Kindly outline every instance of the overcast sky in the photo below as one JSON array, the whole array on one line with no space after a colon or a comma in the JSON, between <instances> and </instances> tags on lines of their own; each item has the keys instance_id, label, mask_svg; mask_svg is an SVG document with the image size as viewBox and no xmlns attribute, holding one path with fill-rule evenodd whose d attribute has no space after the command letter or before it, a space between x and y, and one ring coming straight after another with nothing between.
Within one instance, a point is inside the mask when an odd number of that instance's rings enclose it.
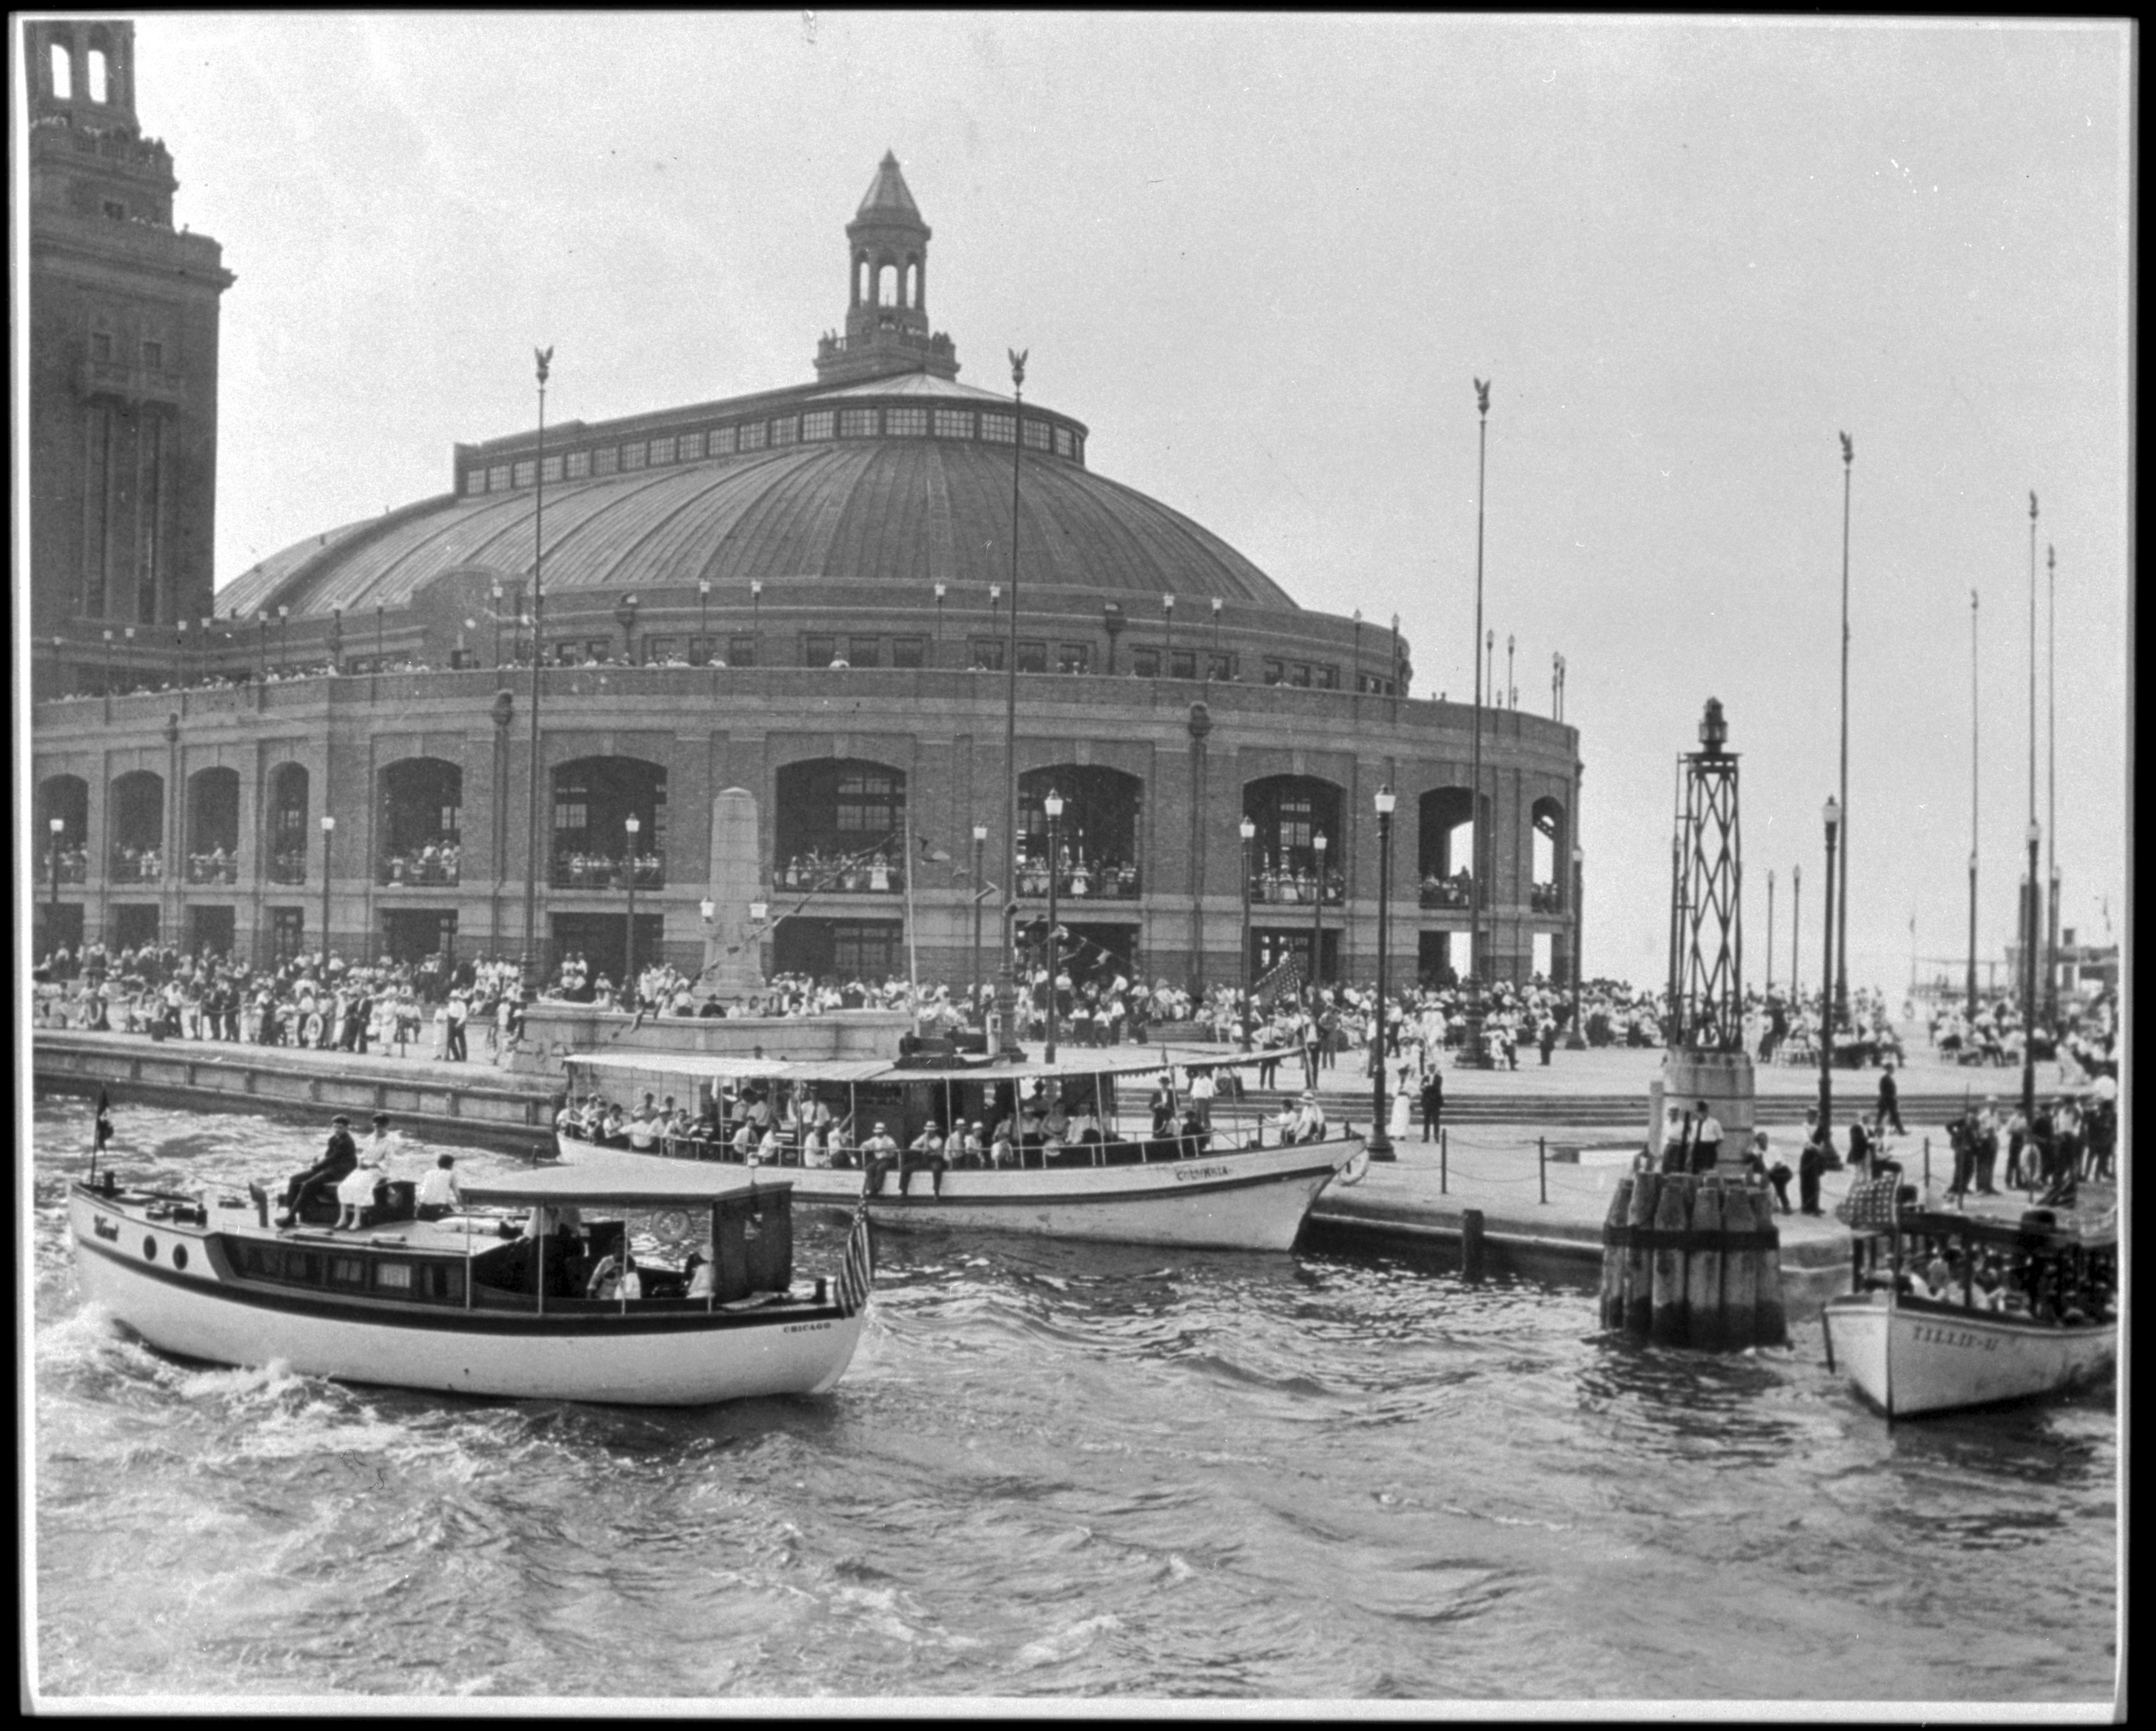
<instances>
[{"instance_id":1,"label":"overcast sky","mask_svg":"<svg viewBox=\"0 0 2156 1731\"><path fill-rule=\"evenodd\" d=\"M846 222L890 146L933 229L927 306L974 383L1007 389L1006 347L1029 348L1029 394L1091 424L1090 465L1189 513L1253 557L1306 606L1404 619L1422 694L1469 689L1475 560L1475 375L1491 378L1486 606L1526 706L1547 711L1552 652L1568 657L1568 717L1582 729L1588 971L1661 979L1672 763L1715 694L1743 754L1748 974L1760 978L1768 869L1779 878L1775 977L1788 976L1790 866L1805 868L1804 974L1818 978L1822 801L1835 783L1843 429L1855 437L1851 789L1852 975L1898 989L1908 976L1912 915L1923 955L1963 953L1970 828L1970 589L1981 592L1983 949L2009 937L2028 796L2029 491L2058 557L2057 847L2069 925L2123 927L2126 731L2128 37L2122 27L1042 15L264 16L140 21L138 110L176 157L178 219L218 239L238 281L223 303L218 580L307 533L447 489L451 446L528 424L532 345L556 347L549 418L602 418L808 380L816 336L844 321Z\"/></svg>"}]
</instances>

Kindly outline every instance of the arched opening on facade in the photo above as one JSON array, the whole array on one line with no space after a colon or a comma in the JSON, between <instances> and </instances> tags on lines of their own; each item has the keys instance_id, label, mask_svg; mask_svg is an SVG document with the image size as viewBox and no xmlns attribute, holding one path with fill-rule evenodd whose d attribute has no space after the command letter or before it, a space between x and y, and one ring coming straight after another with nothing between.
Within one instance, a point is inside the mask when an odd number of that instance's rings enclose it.
<instances>
[{"instance_id":1,"label":"arched opening on facade","mask_svg":"<svg viewBox=\"0 0 2156 1731\"><path fill-rule=\"evenodd\" d=\"M50 46L49 53L52 94L57 100L71 100L74 95L73 65L69 47L65 43L54 42Z\"/></svg>"},{"instance_id":2,"label":"arched opening on facade","mask_svg":"<svg viewBox=\"0 0 2156 1731\"><path fill-rule=\"evenodd\" d=\"M236 933L236 909L231 905L191 904L187 910L185 946L186 953L198 958L229 958L234 953Z\"/></svg>"},{"instance_id":3,"label":"arched opening on facade","mask_svg":"<svg viewBox=\"0 0 2156 1731\"><path fill-rule=\"evenodd\" d=\"M908 261L905 270L903 305L910 310L918 310L921 305L921 266L916 258Z\"/></svg>"},{"instance_id":4,"label":"arched opening on facade","mask_svg":"<svg viewBox=\"0 0 2156 1731\"><path fill-rule=\"evenodd\" d=\"M904 890L906 774L894 768L869 760L829 758L797 762L778 770L773 880L777 892L897 893Z\"/></svg>"},{"instance_id":5,"label":"arched opening on facade","mask_svg":"<svg viewBox=\"0 0 2156 1731\"><path fill-rule=\"evenodd\" d=\"M860 306L870 294L870 265L866 254L857 253L854 257L851 290L851 305Z\"/></svg>"},{"instance_id":6,"label":"arched opening on facade","mask_svg":"<svg viewBox=\"0 0 2156 1731\"><path fill-rule=\"evenodd\" d=\"M1465 910L1470 907L1478 831L1470 790L1461 785L1430 789L1420 797L1418 818L1418 867L1420 904L1424 908ZM1480 803L1484 822L1479 828L1486 835L1491 802L1486 794Z\"/></svg>"},{"instance_id":7,"label":"arched opening on facade","mask_svg":"<svg viewBox=\"0 0 2156 1731\"><path fill-rule=\"evenodd\" d=\"M880 308L897 305L897 265L886 260L877 266L875 279L875 305Z\"/></svg>"},{"instance_id":8,"label":"arched opening on facade","mask_svg":"<svg viewBox=\"0 0 2156 1731\"><path fill-rule=\"evenodd\" d=\"M87 879L86 832L89 811L89 788L85 779L69 773L49 777L39 785L36 806L36 837L39 846L40 881L49 886L58 866L58 881L64 884L81 884ZM51 826L55 819L61 826L56 836Z\"/></svg>"},{"instance_id":9,"label":"arched opening on facade","mask_svg":"<svg viewBox=\"0 0 2156 1731\"><path fill-rule=\"evenodd\" d=\"M110 810L108 832L110 838L108 875L117 884L153 882L162 878L163 870L164 779L157 772L131 771L116 778L110 789Z\"/></svg>"},{"instance_id":10,"label":"arched opening on facade","mask_svg":"<svg viewBox=\"0 0 2156 1731\"><path fill-rule=\"evenodd\" d=\"M1567 810L1562 801L1547 795L1536 800L1531 808L1532 836L1532 865L1529 891L1531 911L1544 914L1560 914L1568 904L1570 846Z\"/></svg>"},{"instance_id":11,"label":"arched opening on facade","mask_svg":"<svg viewBox=\"0 0 2156 1731\"><path fill-rule=\"evenodd\" d=\"M439 958L440 970L445 973L454 966L458 914L452 909L398 907L382 911L382 952L397 963L424 964L431 958Z\"/></svg>"},{"instance_id":12,"label":"arched opening on facade","mask_svg":"<svg viewBox=\"0 0 2156 1731\"><path fill-rule=\"evenodd\" d=\"M240 783L236 769L214 766L198 772L187 779L187 882L198 885L234 885L238 881Z\"/></svg>"},{"instance_id":13,"label":"arched opening on facade","mask_svg":"<svg viewBox=\"0 0 2156 1731\"><path fill-rule=\"evenodd\" d=\"M107 54L102 48L94 47L88 52L86 83L88 99L94 103L104 104L110 101L109 65Z\"/></svg>"},{"instance_id":14,"label":"arched opening on facade","mask_svg":"<svg viewBox=\"0 0 2156 1731\"><path fill-rule=\"evenodd\" d=\"M270 774L266 845L270 882L298 885L306 881L310 839L308 830L309 774L304 765L289 762L275 766Z\"/></svg>"},{"instance_id":15,"label":"arched opening on facade","mask_svg":"<svg viewBox=\"0 0 2156 1731\"><path fill-rule=\"evenodd\" d=\"M559 765L552 773L553 815L552 860L552 884L556 888L593 891L627 891L633 865L634 885L639 889L660 889L665 884L666 771L662 766L647 760L615 756L585 758ZM637 826L633 836L628 826L632 819Z\"/></svg>"},{"instance_id":16,"label":"arched opening on facade","mask_svg":"<svg viewBox=\"0 0 2156 1731\"><path fill-rule=\"evenodd\" d=\"M111 906L110 948L120 951L139 949L146 946L157 947L161 941L161 910L155 902L145 903L116 903Z\"/></svg>"},{"instance_id":17,"label":"arched opening on facade","mask_svg":"<svg viewBox=\"0 0 2156 1731\"><path fill-rule=\"evenodd\" d=\"M1261 1007L1284 999L1292 1001L1312 977L1311 961L1313 933L1308 925L1300 923L1289 927L1254 927L1252 932L1253 993ZM1321 983L1338 978L1339 931L1328 927L1319 933L1319 965L1316 976Z\"/></svg>"},{"instance_id":18,"label":"arched opening on facade","mask_svg":"<svg viewBox=\"0 0 2156 1731\"><path fill-rule=\"evenodd\" d=\"M1143 788L1141 778L1109 767L1062 764L1025 772L1019 778L1020 850L1018 894L1029 897L1046 896L1050 868L1048 823L1045 801L1051 791L1061 796L1063 808L1057 828L1058 896L1079 901L1101 899L1134 900L1141 891L1138 856Z\"/></svg>"},{"instance_id":19,"label":"arched opening on facade","mask_svg":"<svg viewBox=\"0 0 2156 1731\"><path fill-rule=\"evenodd\" d=\"M1458 984L1466 963L1469 934L1465 931L1426 930L1418 933L1418 980L1424 986L1450 987Z\"/></svg>"},{"instance_id":20,"label":"arched opening on facade","mask_svg":"<svg viewBox=\"0 0 2156 1731\"><path fill-rule=\"evenodd\" d=\"M872 988L907 971L903 922L895 919L831 919L802 916L783 919L773 934L773 967L776 973L800 974L844 985L856 982ZM850 997L846 1007L860 1008L861 1000Z\"/></svg>"},{"instance_id":21,"label":"arched opening on facade","mask_svg":"<svg viewBox=\"0 0 2156 1731\"><path fill-rule=\"evenodd\" d=\"M1345 884L1342 823L1342 789L1336 783L1313 776L1281 775L1252 781L1244 786L1244 814L1256 829L1251 842L1250 894L1253 902L1310 904L1319 894L1317 836L1327 838L1322 868L1322 899L1330 904L1344 901Z\"/></svg>"},{"instance_id":22,"label":"arched opening on facade","mask_svg":"<svg viewBox=\"0 0 2156 1731\"><path fill-rule=\"evenodd\" d=\"M380 855L377 881L386 886L405 886L457 884L460 872L461 767L447 760L424 757L399 759L386 766L380 773Z\"/></svg>"}]
</instances>

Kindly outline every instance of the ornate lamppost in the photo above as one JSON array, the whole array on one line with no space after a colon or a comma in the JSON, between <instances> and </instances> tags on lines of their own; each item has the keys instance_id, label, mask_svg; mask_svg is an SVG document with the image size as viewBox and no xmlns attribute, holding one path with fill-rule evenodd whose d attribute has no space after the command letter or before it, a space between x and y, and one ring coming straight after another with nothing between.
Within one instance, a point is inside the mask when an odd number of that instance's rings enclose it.
<instances>
[{"instance_id":1,"label":"ornate lamppost","mask_svg":"<svg viewBox=\"0 0 2156 1731\"><path fill-rule=\"evenodd\" d=\"M535 532L531 614L532 658L527 771L527 841L522 953L520 958L520 995L527 999L536 994L533 970L536 957L536 903L541 851L540 803L541 786L541 677L543 658L543 535L545 398L552 351L535 349L537 408L536 462L535 468ZM377 649L379 653L381 610L377 605Z\"/></svg>"},{"instance_id":2,"label":"ornate lamppost","mask_svg":"<svg viewBox=\"0 0 2156 1731\"><path fill-rule=\"evenodd\" d=\"M1220 664L1220 634L1221 619L1224 604L1221 597L1214 596L1210 603L1213 627L1212 662L1209 665L1205 677L1209 681L1214 675L1214 669Z\"/></svg>"},{"instance_id":3,"label":"ornate lamppost","mask_svg":"<svg viewBox=\"0 0 2156 1731\"><path fill-rule=\"evenodd\" d=\"M289 621L290 609L288 605L280 604L277 609L280 638L280 676L289 677L290 671L289 659Z\"/></svg>"},{"instance_id":4,"label":"ornate lamppost","mask_svg":"<svg viewBox=\"0 0 2156 1731\"><path fill-rule=\"evenodd\" d=\"M1247 1020L1254 1017L1255 1006L1250 1001L1252 991L1251 890L1252 866L1252 845L1256 831L1255 821L1246 813L1238 824L1241 843L1241 956L1240 975Z\"/></svg>"},{"instance_id":5,"label":"ornate lamppost","mask_svg":"<svg viewBox=\"0 0 2156 1731\"><path fill-rule=\"evenodd\" d=\"M627 890L627 926L624 978L619 995L619 1003L624 1009L633 1007L635 1000L635 892L638 861L638 839L640 829L639 819L633 814L625 818L626 853L624 876Z\"/></svg>"},{"instance_id":6,"label":"ornate lamppost","mask_svg":"<svg viewBox=\"0 0 2156 1731\"><path fill-rule=\"evenodd\" d=\"M332 845L336 820L334 815L325 814L320 820L323 843L321 945L326 971L330 953L331 884Z\"/></svg>"},{"instance_id":7,"label":"ornate lamppost","mask_svg":"<svg viewBox=\"0 0 2156 1731\"><path fill-rule=\"evenodd\" d=\"M1313 883L1313 917L1310 977L1312 1014L1314 1021L1318 1009L1322 963L1322 911L1324 897L1324 866L1328 840L1322 831L1313 835L1312 844L1314 857Z\"/></svg>"},{"instance_id":8,"label":"ornate lamppost","mask_svg":"<svg viewBox=\"0 0 2156 1731\"><path fill-rule=\"evenodd\" d=\"M1826 878L1825 947L1823 958L1820 1056L1820 1113L1822 1134L1832 1142L1832 1093L1831 1067L1833 1054L1835 906L1834 891L1835 856L1842 812L1839 800L1830 794L1824 809L1827 875Z\"/></svg>"},{"instance_id":9,"label":"ornate lamppost","mask_svg":"<svg viewBox=\"0 0 2156 1731\"><path fill-rule=\"evenodd\" d=\"M983 911L988 891L983 875L983 852L988 833L988 825L977 823L973 827L973 922L969 1010L978 1010L981 981L981 963Z\"/></svg>"},{"instance_id":10,"label":"ornate lamppost","mask_svg":"<svg viewBox=\"0 0 2156 1731\"><path fill-rule=\"evenodd\" d=\"M112 655L116 633L110 627L102 630L104 647L104 694L109 699L112 691L113 678L112 669Z\"/></svg>"},{"instance_id":11,"label":"ornate lamppost","mask_svg":"<svg viewBox=\"0 0 2156 1731\"><path fill-rule=\"evenodd\" d=\"M1482 642L1485 633L1483 614L1485 496L1486 485L1486 436L1491 384L1478 378L1474 381L1478 406L1478 465L1475 634L1470 644L1475 683L1470 812L1474 842L1470 875L1470 922L1467 958L1466 1037L1470 1064L1486 1068L1488 1061L1482 1039L1481 916L1483 891L1482 861L1486 841L1482 809L1481 757L1482 711L1484 701Z\"/></svg>"},{"instance_id":12,"label":"ornate lamppost","mask_svg":"<svg viewBox=\"0 0 2156 1731\"><path fill-rule=\"evenodd\" d=\"M639 609L637 595L631 593L622 598L613 610L613 617L624 633L625 664L633 666L637 664L634 645L634 630Z\"/></svg>"},{"instance_id":13,"label":"ornate lamppost","mask_svg":"<svg viewBox=\"0 0 2156 1731\"><path fill-rule=\"evenodd\" d=\"M752 580L750 586L752 607L752 633L750 665L761 667L760 619L761 597L763 592L763 585L761 580Z\"/></svg>"},{"instance_id":14,"label":"ornate lamppost","mask_svg":"<svg viewBox=\"0 0 2156 1731\"><path fill-rule=\"evenodd\" d=\"M59 941L59 905L62 843L65 828L64 819L54 817L48 820L51 842L51 889L46 950L49 954L58 947Z\"/></svg>"},{"instance_id":15,"label":"ornate lamppost","mask_svg":"<svg viewBox=\"0 0 2156 1731\"><path fill-rule=\"evenodd\" d=\"M932 665L940 665L945 604L947 592L947 584L941 580L933 583L933 595L936 605L935 634Z\"/></svg>"},{"instance_id":16,"label":"ornate lamppost","mask_svg":"<svg viewBox=\"0 0 2156 1731\"><path fill-rule=\"evenodd\" d=\"M1584 926L1584 850L1576 844L1572 850L1573 933L1572 948L1572 994L1573 1010L1565 1049L1571 1051L1586 1050L1587 1043L1584 1034L1582 1002L1582 952Z\"/></svg>"},{"instance_id":17,"label":"ornate lamppost","mask_svg":"<svg viewBox=\"0 0 2156 1731\"><path fill-rule=\"evenodd\" d=\"M1117 641L1127 622L1119 604L1111 601L1103 604L1103 624L1108 643L1106 672L1112 676L1116 670L1116 651Z\"/></svg>"},{"instance_id":18,"label":"ornate lamppost","mask_svg":"<svg viewBox=\"0 0 2156 1731\"><path fill-rule=\"evenodd\" d=\"M1391 1161L1396 1158L1388 1134L1386 1045L1389 1011L1388 975L1392 824L1397 798L1389 783L1377 789L1373 799L1378 828L1379 872L1376 998L1373 1035L1373 1130L1365 1145L1372 1160Z\"/></svg>"},{"instance_id":19,"label":"ornate lamppost","mask_svg":"<svg viewBox=\"0 0 2156 1731\"><path fill-rule=\"evenodd\" d=\"M711 587L709 579L700 579L698 584L699 613L699 639L706 664L719 660L713 653L708 629L708 605Z\"/></svg>"},{"instance_id":20,"label":"ornate lamppost","mask_svg":"<svg viewBox=\"0 0 2156 1731\"><path fill-rule=\"evenodd\" d=\"M1052 787L1042 803L1048 825L1048 904L1047 930L1044 945L1046 976L1046 1020L1045 1061L1052 1064L1055 1060L1058 1020L1056 984L1060 959L1060 943L1058 937L1060 864L1060 820L1065 802Z\"/></svg>"},{"instance_id":21,"label":"ornate lamppost","mask_svg":"<svg viewBox=\"0 0 2156 1731\"><path fill-rule=\"evenodd\" d=\"M1792 955L1790 993L1793 1014L1801 1013L1800 963L1801 868L1799 863L1793 866L1791 872L1792 889Z\"/></svg>"},{"instance_id":22,"label":"ornate lamppost","mask_svg":"<svg viewBox=\"0 0 2156 1731\"><path fill-rule=\"evenodd\" d=\"M1171 593L1164 593L1162 597L1164 625L1165 645L1163 672L1163 675L1173 676L1173 632L1175 596Z\"/></svg>"}]
</instances>

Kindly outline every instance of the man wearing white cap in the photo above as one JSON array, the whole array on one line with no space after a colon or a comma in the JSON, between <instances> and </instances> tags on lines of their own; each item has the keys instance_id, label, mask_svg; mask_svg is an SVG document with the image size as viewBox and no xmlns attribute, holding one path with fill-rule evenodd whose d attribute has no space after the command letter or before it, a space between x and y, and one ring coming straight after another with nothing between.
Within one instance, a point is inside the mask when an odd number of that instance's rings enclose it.
<instances>
[{"instance_id":1,"label":"man wearing white cap","mask_svg":"<svg viewBox=\"0 0 2156 1731\"><path fill-rule=\"evenodd\" d=\"M1323 1139L1327 1128L1326 1115L1313 1090L1305 1089L1301 1097L1294 1125L1289 1139L1297 1143L1313 1143Z\"/></svg>"}]
</instances>

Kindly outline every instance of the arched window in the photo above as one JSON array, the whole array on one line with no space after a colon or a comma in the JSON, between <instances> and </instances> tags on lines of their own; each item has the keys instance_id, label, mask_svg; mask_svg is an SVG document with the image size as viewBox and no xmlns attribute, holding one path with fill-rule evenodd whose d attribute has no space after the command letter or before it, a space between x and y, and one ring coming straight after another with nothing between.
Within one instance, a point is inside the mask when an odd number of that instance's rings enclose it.
<instances>
[{"instance_id":1,"label":"arched window","mask_svg":"<svg viewBox=\"0 0 2156 1731\"><path fill-rule=\"evenodd\" d=\"M49 54L52 92L56 100L70 100L74 96L72 56L69 47L64 43L55 42L50 45Z\"/></svg>"},{"instance_id":2,"label":"arched window","mask_svg":"<svg viewBox=\"0 0 2156 1731\"><path fill-rule=\"evenodd\" d=\"M268 875L272 883L300 884L306 881L311 839L308 823L309 776L305 767L289 761L273 768L269 780Z\"/></svg>"},{"instance_id":3,"label":"arched window","mask_svg":"<svg viewBox=\"0 0 2156 1731\"><path fill-rule=\"evenodd\" d=\"M868 298L872 290L869 262L865 254L856 254L854 261L851 294L852 303L858 307Z\"/></svg>"},{"instance_id":4,"label":"arched window","mask_svg":"<svg viewBox=\"0 0 2156 1731\"><path fill-rule=\"evenodd\" d=\"M920 266L917 259L911 259L906 265L904 280L904 295L901 304L911 309L917 309L920 306Z\"/></svg>"},{"instance_id":5,"label":"arched window","mask_svg":"<svg viewBox=\"0 0 2156 1731\"><path fill-rule=\"evenodd\" d=\"M1019 779L1021 865L1019 892L1024 896L1045 896L1047 886L1048 828L1044 800L1051 789L1062 798L1063 809L1058 827L1059 892L1075 900L1135 899L1139 893L1138 850L1143 782L1135 776L1106 767L1065 764L1025 772Z\"/></svg>"},{"instance_id":6,"label":"arched window","mask_svg":"<svg viewBox=\"0 0 2156 1731\"><path fill-rule=\"evenodd\" d=\"M186 879L191 884L230 885L238 882L239 776L235 768L214 767L198 772L188 779L186 837Z\"/></svg>"},{"instance_id":7,"label":"arched window","mask_svg":"<svg viewBox=\"0 0 2156 1731\"><path fill-rule=\"evenodd\" d=\"M119 883L157 881L162 876L164 783L162 777L152 771L133 771L117 777L110 785L109 833L110 839L110 876Z\"/></svg>"},{"instance_id":8,"label":"arched window","mask_svg":"<svg viewBox=\"0 0 2156 1731\"><path fill-rule=\"evenodd\" d=\"M400 759L385 766L380 775L382 857L378 864L378 882L394 886L411 885L453 885L460 881L461 767L453 763L432 757Z\"/></svg>"},{"instance_id":9,"label":"arched window","mask_svg":"<svg viewBox=\"0 0 2156 1731\"><path fill-rule=\"evenodd\" d=\"M902 891L906 776L896 768L865 760L826 758L787 764L778 771L773 856L775 881L783 888L870 892Z\"/></svg>"},{"instance_id":10,"label":"arched window","mask_svg":"<svg viewBox=\"0 0 2156 1731\"><path fill-rule=\"evenodd\" d=\"M1345 880L1342 824L1342 789L1335 783L1315 777L1286 775L1264 778L1245 784L1244 812L1256 825L1251 845L1251 891L1254 901L1309 903L1317 895L1318 855L1315 838L1322 834L1328 840L1323 864L1323 894L1328 902L1343 900Z\"/></svg>"},{"instance_id":11,"label":"arched window","mask_svg":"<svg viewBox=\"0 0 2156 1731\"><path fill-rule=\"evenodd\" d=\"M665 886L666 772L660 764L624 756L581 758L559 766L553 771L552 881L555 888L624 890L633 845L626 824L633 817L639 825L633 842L636 887L656 889Z\"/></svg>"},{"instance_id":12,"label":"arched window","mask_svg":"<svg viewBox=\"0 0 2156 1731\"><path fill-rule=\"evenodd\" d=\"M56 846L59 881L80 884L87 876L86 835L89 799L88 783L80 777L63 773L46 778L38 788L35 837L39 857L38 882L48 886L54 881ZM55 819L61 824L56 837L51 825Z\"/></svg>"},{"instance_id":13,"label":"arched window","mask_svg":"<svg viewBox=\"0 0 2156 1731\"><path fill-rule=\"evenodd\" d=\"M102 49L92 48L88 54L86 85L89 99L95 103L103 104L110 101L107 55Z\"/></svg>"},{"instance_id":14,"label":"arched window","mask_svg":"<svg viewBox=\"0 0 2156 1731\"><path fill-rule=\"evenodd\" d=\"M875 304L880 307L897 305L897 266L889 261L879 265L876 274Z\"/></svg>"},{"instance_id":15,"label":"arched window","mask_svg":"<svg viewBox=\"0 0 2156 1731\"><path fill-rule=\"evenodd\" d=\"M1553 915L1562 912L1568 904L1570 872L1568 834L1566 809L1560 800L1547 796L1535 801L1532 808L1532 866L1529 892L1532 912Z\"/></svg>"},{"instance_id":16,"label":"arched window","mask_svg":"<svg viewBox=\"0 0 2156 1731\"><path fill-rule=\"evenodd\" d=\"M1476 855L1477 835L1471 794L1466 787L1454 786L1432 789L1422 795L1419 804L1418 871L1420 882L1420 904L1425 908L1466 910L1471 905L1472 862ZM1488 818L1490 802L1486 794L1481 803L1484 817Z\"/></svg>"}]
</instances>

